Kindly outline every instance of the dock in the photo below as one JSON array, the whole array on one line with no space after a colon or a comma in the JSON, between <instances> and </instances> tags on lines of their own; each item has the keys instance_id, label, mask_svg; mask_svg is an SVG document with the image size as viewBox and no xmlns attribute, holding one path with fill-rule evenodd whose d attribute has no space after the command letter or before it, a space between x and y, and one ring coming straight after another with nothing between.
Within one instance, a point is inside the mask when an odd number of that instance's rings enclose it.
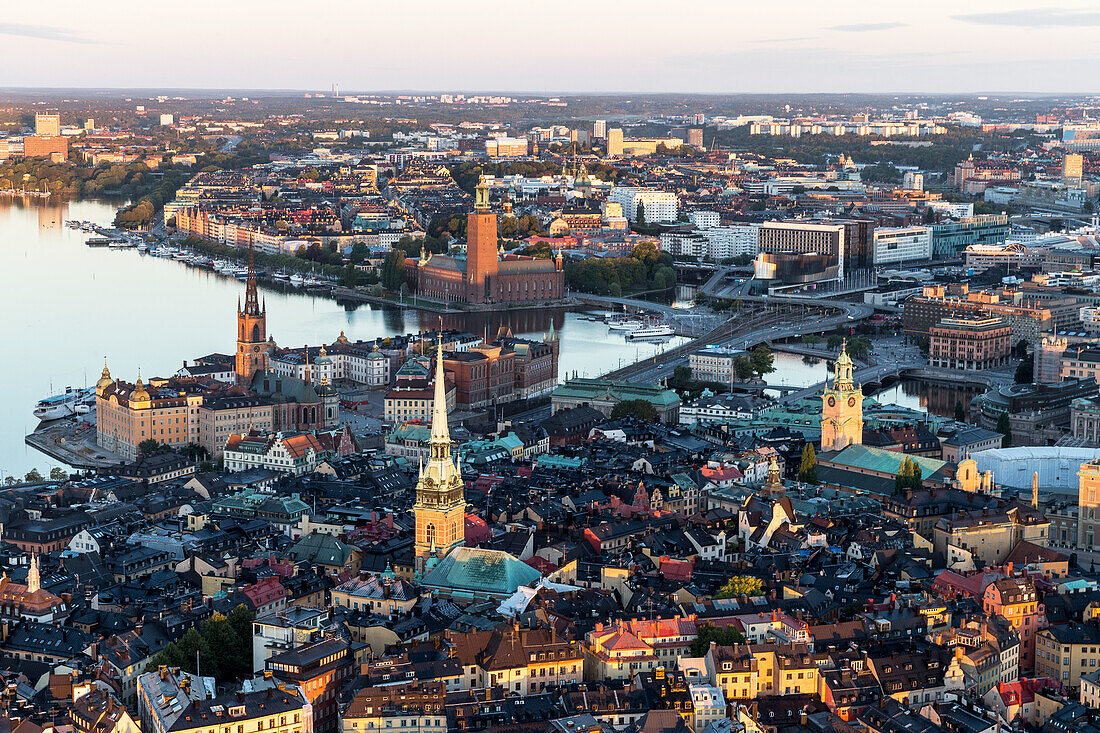
<instances>
[{"instance_id":1,"label":"dock","mask_svg":"<svg viewBox=\"0 0 1100 733\"><path fill-rule=\"evenodd\" d=\"M98 446L96 442L95 412L86 415L43 423L40 427L25 437L26 444L60 462L77 469L90 469L94 470L118 465L126 462L121 456Z\"/></svg>"}]
</instances>

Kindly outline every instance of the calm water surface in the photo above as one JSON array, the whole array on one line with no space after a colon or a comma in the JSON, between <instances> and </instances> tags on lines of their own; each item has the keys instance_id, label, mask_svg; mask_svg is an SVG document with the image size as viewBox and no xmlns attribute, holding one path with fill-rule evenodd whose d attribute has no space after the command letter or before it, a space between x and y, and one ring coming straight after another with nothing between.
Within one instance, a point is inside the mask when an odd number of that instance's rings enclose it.
<instances>
[{"instance_id":1,"label":"calm water surface","mask_svg":"<svg viewBox=\"0 0 1100 733\"><path fill-rule=\"evenodd\" d=\"M87 233L64 227L64 220L73 219L109 224L116 208L112 203L85 201L51 205L0 200L0 255L5 279L0 298L4 314L3 336L10 353L0 366L0 477L58 465L24 444L23 437L38 425L31 412L37 400L70 386L94 385L106 357L113 375L129 379L174 373L185 361L212 352L231 353L235 347L235 311L245 285L236 279L128 250L86 247ZM540 337L553 325L562 341L559 375L597 375L621 364L652 356L683 341L675 338L664 344L630 343L618 332L609 332L600 315L559 309L470 315L452 314L444 317L446 326L491 335L507 324L517 336ZM334 341L342 329L350 339L368 339L437 328L438 315L419 311L366 305L347 307L327 298L263 288L268 310L268 331L282 347Z\"/></svg>"}]
</instances>

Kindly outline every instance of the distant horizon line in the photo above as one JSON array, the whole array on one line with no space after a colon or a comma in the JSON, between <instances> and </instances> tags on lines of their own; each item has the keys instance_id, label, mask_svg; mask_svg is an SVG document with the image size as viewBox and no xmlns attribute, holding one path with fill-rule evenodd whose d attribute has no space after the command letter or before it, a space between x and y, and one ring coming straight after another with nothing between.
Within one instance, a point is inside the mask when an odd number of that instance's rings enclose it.
<instances>
[{"instance_id":1,"label":"distant horizon line","mask_svg":"<svg viewBox=\"0 0 1100 733\"><path fill-rule=\"evenodd\" d=\"M690 91L562 91L463 89L419 89L407 88L366 90L362 89L347 90L333 98L331 91L317 88L269 87L193 87L171 86L94 87L88 86L59 87L6 86L0 88L0 93L71 92L97 93L170 92L298 94L311 94L330 99L349 96L414 94L423 95L457 94L470 95L508 95L586 97L610 96L617 97L639 96L644 97L688 96L695 97L770 97L781 98L787 96L814 97L841 97L858 96L881 97L986 97L1025 96L1037 99L1046 99L1067 96L1095 96L1100 105L1100 91L1075 91L1042 92L1018 90L950 92L906 91L810 91L757 92L749 91L726 92Z\"/></svg>"}]
</instances>

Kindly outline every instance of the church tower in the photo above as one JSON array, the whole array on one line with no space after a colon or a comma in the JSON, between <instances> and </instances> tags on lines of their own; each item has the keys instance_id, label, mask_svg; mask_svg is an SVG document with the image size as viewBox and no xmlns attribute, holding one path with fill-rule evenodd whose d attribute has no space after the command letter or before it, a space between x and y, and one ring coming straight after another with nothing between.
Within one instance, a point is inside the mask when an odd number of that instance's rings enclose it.
<instances>
[{"instance_id":1,"label":"church tower","mask_svg":"<svg viewBox=\"0 0 1100 733\"><path fill-rule=\"evenodd\" d=\"M248 271L245 301L243 309L238 304L237 323L238 327L235 369L237 383L246 386L250 385L254 374L269 369L269 346L266 333L266 306L261 308L258 298L253 246L249 243Z\"/></svg>"},{"instance_id":2,"label":"church tower","mask_svg":"<svg viewBox=\"0 0 1100 733\"><path fill-rule=\"evenodd\" d=\"M457 465L451 454L451 443L448 426L445 381L441 339L437 347L433 413L430 440L430 455L427 465L421 465L416 489L414 509L415 521L415 561L417 573L422 575L427 565L443 557L454 548L464 544L465 509L464 484Z\"/></svg>"},{"instance_id":3,"label":"church tower","mask_svg":"<svg viewBox=\"0 0 1100 733\"><path fill-rule=\"evenodd\" d=\"M822 396L823 402L821 424L821 447L822 451L840 450L849 445L858 445L862 443L863 420L862 408L863 396L861 388L855 385L852 379L852 362L846 351L846 340L835 365L835 375L831 386L826 386Z\"/></svg>"},{"instance_id":4,"label":"church tower","mask_svg":"<svg viewBox=\"0 0 1100 733\"><path fill-rule=\"evenodd\" d=\"M467 230L467 269L466 273L468 300L474 303L483 303L491 298L492 281L498 273L498 249L497 216L490 209L488 186L479 181L475 195L475 210L468 215Z\"/></svg>"}]
</instances>

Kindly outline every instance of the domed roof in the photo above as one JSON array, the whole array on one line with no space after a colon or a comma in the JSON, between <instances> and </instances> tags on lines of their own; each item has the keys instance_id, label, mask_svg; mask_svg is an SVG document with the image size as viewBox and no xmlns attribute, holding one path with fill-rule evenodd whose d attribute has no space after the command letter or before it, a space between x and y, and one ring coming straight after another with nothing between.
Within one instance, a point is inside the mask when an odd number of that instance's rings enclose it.
<instances>
[{"instance_id":1,"label":"domed roof","mask_svg":"<svg viewBox=\"0 0 1100 733\"><path fill-rule=\"evenodd\" d=\"M327 352L323 344L320 348L318 356L314 363L318 364L323 363L327 363L332 360L327 357Z\"/></svg>"},{"instance_id":2,"label":"domed roof","mask_svg":"<svg viewBox=\"0 0 1100 733\"><path fill-rule=\"evenodd\" d=\"M152 400L150 394L144 387L141 377L139 375L135 384L134 388L129 397L129 402L139 402Z\"/></svg>"},{"instance_id":3,"label":"domed roof","mask_svg":"<svg viewBox=\"0 0 1100 733\"><path fill-rule=\"evenodd\" d=\"M112 385L114 381L109 371L106 360L99 380L97 381L96 386L97 391L101 391L106 388Z\"/></svg>"}]
</instances>

